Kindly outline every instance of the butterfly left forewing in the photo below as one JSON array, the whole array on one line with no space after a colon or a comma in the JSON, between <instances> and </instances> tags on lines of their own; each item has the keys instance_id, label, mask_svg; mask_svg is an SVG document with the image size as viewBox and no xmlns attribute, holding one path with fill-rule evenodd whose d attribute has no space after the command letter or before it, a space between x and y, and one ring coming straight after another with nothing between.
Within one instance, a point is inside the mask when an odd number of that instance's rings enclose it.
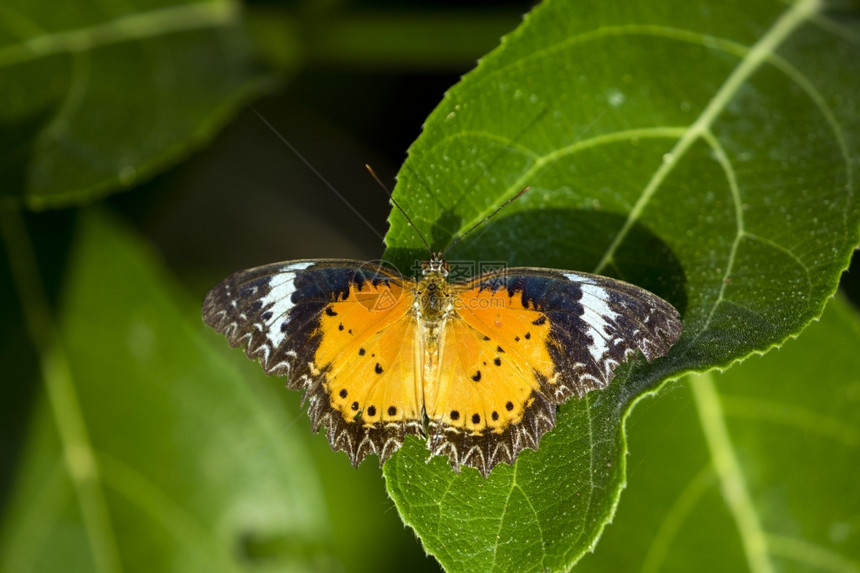
<instances>
[{"instance_id":1,"label":"butterfly left forewing","mask_svg":"<svg viewBox=\"0 0 860 573\"><path fill-rule=\"evenodd\" d=\"M327 306L321 318L321 330L326 333L316 353L320 383L309 392L310 412L315 430L324 425L333 449L345 451L356 467L368 454L378 454L380 465L400 447L406 435L423 436L424 432L419 386L420 366L416 359L416 319L409 311L413 299L410 291L393 292L393 302L387 293L374 294L366 289L353 290L344 299Z\"/></svg>"},{"instance_id":2,"label":"butterfly left forewing","mask_svg":"<svg viewBox=\"0 0 860 573\"><path fill-rule=\"evenodd\" d=\"M499 462L512 463L522 448L536 448L542 434L553 427L555 407L575 395L580 397L590 390L607 386L613 377L615 368L638 350L649 360L666 353L681 334L679 314L671 305L648 291L621 281L583 273L537 269L511 269L504 272L484 275L460 287L452 287L458 294L456 314L449 320L440 366L439 390L426 408L430 422L430 449L448 455L454 466L473 465L485 475ZM469 414L452 419L451 412L483 412L483 424L470 424ZM499 414L496 424L487 423L486 415ZM502 416L498 405L504 405L510 415ZM479 370L482 376L476 381L474 376Z\"/></svg>"},{"instance_id":3,"label":"butterfly left forewing","mask_svg":"<svg viewBox=\"0 0 860 573\"><path fill-rule=\"evenodd\" d=\"M414 321L408 315L414 282L377 265L347 260L306 261L274 264L235 273L212 289L204 299L203 320L226 337L231 346L242 346L248 356L258 360L268 375L286 375L288 388L303 390L314 431L325 425L332 448L346 452L355 466L369 453L379 454L381 462L394 452L407 434L422 435L421 414L414 365Z\"/></svg>"}]
</instances>

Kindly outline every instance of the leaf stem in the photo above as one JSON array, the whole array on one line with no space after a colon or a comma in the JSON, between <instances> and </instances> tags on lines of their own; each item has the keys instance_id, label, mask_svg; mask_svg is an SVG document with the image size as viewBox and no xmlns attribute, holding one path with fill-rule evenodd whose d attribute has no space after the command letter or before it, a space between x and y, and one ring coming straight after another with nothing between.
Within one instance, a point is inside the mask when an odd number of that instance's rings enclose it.
<instances>
[{"instance_id":1,"label":"leaf stem","mask_svg":"<svg viewBox=\"0 0 860 573\"><path fill-rule=\"evenodd\" d=\"M101 483L96 457L89 437L67 357L60 343L60 338L51 315L47 296L36 265L36 256L20 211L11 209L0 209L0 232L8 254L11 271L19 296L27 329L39 355L43 380L63 448L63 460L76 492L96 569L99 573L111 573L123 571L110 516Z\"/></svg>"},{"instance_id":2,"label":"leaf stem","mask_svg":"<svg viewBox=\"0 0 860 573\"><path fill-rule=\"evenodd\" d=\"M701 424L711 456L713 466L719 479L720 487L724 499L739 531L741 541L750 571L754 573L771 573L773 568L769 558L766 536L757 514L726 426L724 412L716 389L713 374L707 373L692 376L690 386Z\"/></svg>"}]
</instances>

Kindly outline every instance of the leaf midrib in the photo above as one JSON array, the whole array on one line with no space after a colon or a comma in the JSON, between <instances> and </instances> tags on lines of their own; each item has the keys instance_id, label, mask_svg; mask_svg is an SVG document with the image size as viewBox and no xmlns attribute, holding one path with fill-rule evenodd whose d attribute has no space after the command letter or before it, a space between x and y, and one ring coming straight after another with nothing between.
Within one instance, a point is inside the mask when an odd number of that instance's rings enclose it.
<instances>
[{"instance_id":1,"label":"leaf midrib","mask_svg":"<svg viewBox=\"0 0 860 573\"><path fill-rule=\"evenodd\" d=\"M723 498L737 526L749 569L753 573L770 573L774 570L769 557L766 537L754 505L727 429L725 417L712 374L695 375L690 381L690 385L700 422L711 457L713 466L718 477Z\"/></svg>"},{"instance_id":2,"label":"leaf midrib","mask_svg":"<svg viewBox=\"0 0 860 573\"><path fill-rule=\"evenodd\" d=\"M820 0L798 0L789 10L785 12L748 52L729 76L699 116L666 155L643 191L620 230L595 269L594 273L600 273L613 259L615 253L639 218L642 212L662 183L696 141L710 132L711 126L749 77L776 52L777 47L790 36L793 31L812 16L820 8Z\"/></svg>"},{"instance_id":3,"label":"leaf midrib","mask_svg":"<svg viewBox=\"0 0 860 573\"><path fill-rule=\"evenodd\" d=\"M593 272L599 274L611 263L615 254L663 182L679 163L689 149L700 139L711 135L711 126L750 76L766 62L774 61L775 66L796 80L796 74L788 73L794 70L776 55L776 49L802 24L810 20L821 8L821 0L797 0L770 28L753 46L745 50L738 44L718 38L711 38L710 45L718 46L740 57L740 62L724 82L705 108L693 123L684 127L654 127L637 130L637 136L666 136L679 135L678 140L670 151L664 155L664 160L654 173L628 215L624 223ZM542 170L562 155L617 140L627 132L601 135L589 140L583 140L544 156L533 157L534 164L500 196L501 200L520 190ZM656 26L627 26L617 30L655 33L659 31L667 36L687 41L700 38L682 30L666 29ZM476 215L472 221L462 223L460 231L483 219L498 206L498 202L494 202L482 212ZM836 135L845 158L848 153L841 134L837 129ZM823 112L832 127L833 119L825 108ZM606 29L600 29L601 36L607 33ZM820 99L812 97L820 107Z\"/></svg>"}]
</instances>

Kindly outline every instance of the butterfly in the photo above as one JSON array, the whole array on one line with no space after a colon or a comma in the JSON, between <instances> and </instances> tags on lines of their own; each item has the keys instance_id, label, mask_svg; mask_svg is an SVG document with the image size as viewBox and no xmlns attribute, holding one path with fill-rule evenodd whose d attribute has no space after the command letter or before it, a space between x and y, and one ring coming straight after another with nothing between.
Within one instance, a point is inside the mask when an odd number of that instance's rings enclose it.
<instances>
[{"instance_id":1,"label":"butterfly","mask_svg":"<svg viewBox=\"0 0 860 573\"><path fill-rule=\"evenodd\" d=\"M439 252L424 263L420 278L412 279L384 265L350 260L301 260L272 264L235 273L209 291L203 303L203 320L260 364L268 375L286 376L288 388L303 391L314 433L324 427L333 451L344 451L355 467L369 454L377 454L381 466L411 435L425 440L432 455L447 456L455 471L466 465L475 468L486 478L497 463L513 464L523 448L537 449L542 435L555 426L556 406L610 384L616 368L639 351L649 361L666 354L680 336L682 327L678 310L655 294L623 281L586 273L538 268L510 268L485 273L464 282L449 281L449 267Z\"/></svg>"}]
</instances>

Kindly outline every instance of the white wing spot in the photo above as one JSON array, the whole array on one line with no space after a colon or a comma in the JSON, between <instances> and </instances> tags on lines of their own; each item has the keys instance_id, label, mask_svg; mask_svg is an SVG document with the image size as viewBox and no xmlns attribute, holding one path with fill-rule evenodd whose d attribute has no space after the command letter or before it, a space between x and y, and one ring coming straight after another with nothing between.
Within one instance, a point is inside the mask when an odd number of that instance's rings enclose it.
<instances>
[{"instance_id":1,"label":"white wing spot","mask_svg":"<svg viewBox=\"0 0 860 573\"><path fill-rule=\"evenodd\" d=\"M581 275L571 273L564 275L569 279L579 283L584 297L579 301L584 311L582 318L590 327L592 338L592 344L588 346L588 351L597 363L602 363L609 350L609 342L607 338L607 326L615 320L618 314L610 309L608 302L609 293L603 288L595 284L583 282Z\"/></svg>"},{"instance_id":2,"label":"white wing spot","mask_svg":"<svg viewBox=\"0 0 860 573\"><path fill-rule=\"evenodd\" d=\"M277 348L283 340L285 333L281 331L280 326L289 311L295 306L291 298L296 289L294 283L297 272L306 269L315 263L308 261L285 265L281 272L271 278L269 282L270 292L265 296L260 298L263 308L268 307L272 315L266 323L268 338L273 348Z\"/></svg>"}]
</instances>

